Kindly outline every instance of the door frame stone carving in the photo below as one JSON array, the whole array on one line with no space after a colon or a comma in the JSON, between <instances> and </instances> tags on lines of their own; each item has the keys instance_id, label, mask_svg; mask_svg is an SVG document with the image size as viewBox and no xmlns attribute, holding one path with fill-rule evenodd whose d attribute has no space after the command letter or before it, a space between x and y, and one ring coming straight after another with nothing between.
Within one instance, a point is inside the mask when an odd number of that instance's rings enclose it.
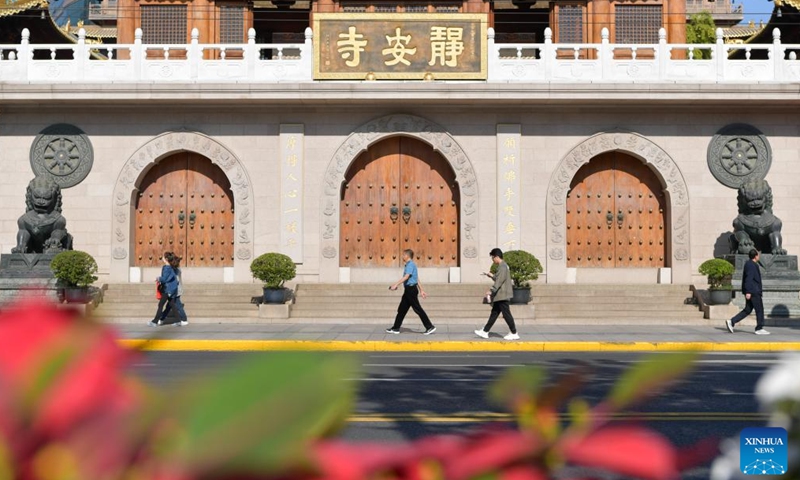
<instances>
[{"instance_id":1,"label":"door frame stone carving","mask_svg":"<svg viewBox=\"0 0 800 480\"><path fill-rule=\"evenodd\" d=\"M471 161L453 137L441 126L421 117L404 114L396 114L375 119L359 127L341 144L328 164L322 182L320 230L322 236L320 246L320 279L324 282L339 282L340 257L340 206L339 197L346 171L359 155L378 142L393 136L405 136L417 139L429 145L447 161L455 173L459 185L460 205L459 233L461 241L459 260L462 276L480 272L480 266L477 258L480 235L478 180Z\"/></svg>"},{"instance_id":2,"label":"door frame stone carving","mask_svg":"<svg viewBox=\"0 0 800 480\"><path fill-rule=\"evenodd\" d=\"M566 283L568 276L566 253L566 198L571 182L578 170L596 156L606 152L619 151L640 160L651 168L664 186L668 210L665 214L667 266L672 269L672 283L691 283L689 200L689 190L683 175L675 160L653 141L634 132L602 132L583 140L569 151L562 159L551 175L546 198L546 211L547 231L546 242L548 283Z\"/></svg>"},{"instance_id":3,"label":"door frame stone carving","mask_svg":"<svg viewBox=\"0 0 800 480\"><path fill-rule=\"evenodd\" d=\"M129 280L134 238L133 212L135 196L144 177L149 169L162 159L176 153L191 152L199 154L209 159L223 171L230 183L234 198L235 217L234 256L234 281L245 282L250 280L249 265L254 253L253 235L254 231L252 208L253 194L252 185L245 167L236 155L228 148L218 141L202 133L190 131L164 132L146 142L133 153L124 164L114 185L112 211L112 235L110 281L125 282Z\"/></svg>"}]
</instances>

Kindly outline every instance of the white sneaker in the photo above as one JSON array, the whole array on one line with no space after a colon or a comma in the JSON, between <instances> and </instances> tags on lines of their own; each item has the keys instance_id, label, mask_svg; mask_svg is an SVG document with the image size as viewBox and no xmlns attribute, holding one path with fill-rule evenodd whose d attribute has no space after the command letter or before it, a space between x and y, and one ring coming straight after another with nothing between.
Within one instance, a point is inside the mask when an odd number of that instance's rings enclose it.
<instances>
[{"instance_id":1,"label":"white sneaker","mask_svg":"<svg viewBox=\"0 0 800 480\"><path fill-rule=\"evenodd\" d=\"M190 323L187 321L181 321L176 323L176 326L186 326Z\"/></svg>"},{"instance_id":2,"label":"white sneaker","mask_svg":"<svg viewBox=\"0 0 800 480\"><path fill-rule=\"evenodd\" d=\"M479 329L474 331L474 333L478 336L482 338L487 339L489 338L489 334L483 330L481 329Z\"/></svg>"},{"instance_id":3,"label":"white sneaker","mask_svg":"<svg viewBox=\"0 0 800 480\"><path fill-rule=\"evenodd\" d=\"M755 334L758 335L768 335L771 333L766 330L762 328L762 329L755 330Z\"/></svg>"},{"instance_id":4,"label":"white sneaker","mask_svg":"<svg viewBox=\"0 0 800 480\"><path fill-rule=\"evenodd\" d=\"M516 333L510 333L503 337L506 340L516 340L520 339L520 336Z\"/></svg>"},{"instance_id":5,"label":"white sneaker","mask_svg":"<svg viewBox=\"0 0 800 480\"><path fill-rule=\"evenodd\" d=\"M734 333L734 327L730 319L729 319L725 321L726 323L726 327L729 332L730 333Z\"/></svg>"}]
</instances>

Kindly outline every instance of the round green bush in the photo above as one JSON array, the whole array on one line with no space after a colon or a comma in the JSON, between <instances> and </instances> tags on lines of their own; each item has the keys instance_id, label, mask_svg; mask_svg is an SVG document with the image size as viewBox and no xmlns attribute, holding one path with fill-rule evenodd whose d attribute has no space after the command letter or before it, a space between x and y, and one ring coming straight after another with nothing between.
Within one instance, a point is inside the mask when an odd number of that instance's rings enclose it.
<instances>
[{"instance_id":1,"label":"round green bush","mask_svg":"<svg viewBox=\"0 0 800 480\"><path fill-rule=\"evenodd\" d=\"M50 266L55 278L65 285L71 287L86 287L90 285L99 278L93 274L97 274L98 267L94 258L86 252L74 250L59 252L51 262Z\"/></svg>"},{"instance_id":2,"label":"round green bush","mask_svg":"<svg viewBox=\"0 0 800 480\"><path fill-rule=\"evenodd\" d=\"M700 274L708 276L709 290L731 290L731 278L735 270L734 266L728 261L721 259L710 259L701 264L698 270Z\"/></svg>"},{"instance_id":3,"label":"round green bush","mask_svg":"<svg viewBox=\"0 0 800 480\"><path fill-rule=\"evenodd\" d=\"M296 275L296 266L289 256L278 253L265 253L253 260L250 267L253 277L264 282L266 288L278 289L282 287L285 281L293 279Z\"/></svg>"},{"instance_id":4,"label":"round green bush","mask_svg":"<svg viewBox=\"0 0 800 480\"><path fill-rule=\"evenodd\" d=\"M538 259L533 255L528 252L521 250L512 250L504 253L503 259L508 265L511 279L514 287L519 288L527 287L529 281L536 280L543 269ZM490 269L491 274L495 274L497 269L497 265L493 263Z\"/></svg>"}]
</instances>

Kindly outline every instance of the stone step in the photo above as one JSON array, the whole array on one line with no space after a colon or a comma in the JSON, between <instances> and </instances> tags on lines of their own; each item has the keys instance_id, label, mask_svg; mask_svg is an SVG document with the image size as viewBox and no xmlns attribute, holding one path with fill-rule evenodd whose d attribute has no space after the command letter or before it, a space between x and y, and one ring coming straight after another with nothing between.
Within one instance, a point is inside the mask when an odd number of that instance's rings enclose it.
<instances>
[{"instance_id":1,"label":"stone step","mask_svg":"<svg viewBox=\"0 0 800 480\"><path fill-rule=\"evenodd\" d=\"M684 305L683 302L662 302L647 304L632 304L627 302L607 303L596 303L588 302L586 303L535 303L537 310L542 311L558 310L559 311L567 310L582 311L618 311L623 310L645 312L655 312L667 310L696 311L700 311L697 305Z\"/></svg>"},{"instance_id":2,"label":"stone step","mask_svg":"<svg viewBox=\"0 0 800 480\"><path fill-rule=\"evenodd\" d=\"M214 296L191 294L185 294L180 298L186 303L211 303L234 304L242 303L251 304L254 297L258 298L262 295L240 295ZM139 296L135 295L121 296L114 294L109 295L107 292L104 298L104 303L108 304L123 303L127 304L144 303L155 303L158 301L155 296L155 292L149 293L145 296Z\"/></svg>"},{"instance_id":3,"label":"stone step","mask_svg":"<svg viewBox=\"0 0 800 480\"><path fill-rule=\"evenodd\" d=\"M618 326L623 327L626 325L656 325L660 326L669 325L720 326L723 324L718 320L709 320L703 319L702 314L699 316L674 316L628 317L601 317L593 318L564 316L552 317L552 316L536 318L530 325L586 325L587 327L600 326ZM580 337L575 339L580 342Z\"/></svg>"},{"instance_id":4,"label":"stone step","mask_svg":"<svg viewBox=\"0 0 800 480\"><path fill-rule=\"evenodd\" d=\"M389 316L393 318L396 314L396 309L378 309L364 308L355 310L345 309L311 310L300 308L291 308L291 318L300 317L310 318L313 317L371 317L376 316L385 317ZM459 318L464 317L484 317L488 318L490 311L479 311L465 310L455 311L443 309L444 310L436 310L426 309L427 315L432 318L437 317ZM410 309L407 315L416 316L416 314Z\"/></svg>"},{"instance_id":5,"label":"stone step","mask_svg":"<svg viewBox=\"0 0 800 480\"><path fill-rule=\"evenodd\" d=\"M598 296L593 297L585 296L580 297L532 297L531 302L538 305L553 304L622 304L640 307L646 307L650 305L657 306L666 304L679 305L683 305L687 297L665 297L620 297Z\"/></svg>"}]
</instances>

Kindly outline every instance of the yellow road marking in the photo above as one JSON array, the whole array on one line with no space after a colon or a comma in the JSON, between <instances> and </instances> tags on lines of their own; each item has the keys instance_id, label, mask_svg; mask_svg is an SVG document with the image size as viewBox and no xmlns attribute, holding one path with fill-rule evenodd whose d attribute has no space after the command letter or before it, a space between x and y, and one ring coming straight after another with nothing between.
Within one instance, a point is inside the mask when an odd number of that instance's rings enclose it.
<instances>
[{"instance_id":1,"label":"yellow road marking","mask_svg":"<svg viewBox=\"0 0 800 480\"><path fill-rule=\"evenodd\" d=\"M658 351L695 351L736 352L740 351L757 352L800 351L800 342L616 342L576 341L572 342L558 341L549 342L539 341L508 342L478 341L410 341L406 342L384 341L335 341L271 340L205 340L162 339L120 339L120 344L126 347L148 351L375 351L398 352L464 352L468 351L537 352L635 352Z\"/></svg>"}]
</instances>

